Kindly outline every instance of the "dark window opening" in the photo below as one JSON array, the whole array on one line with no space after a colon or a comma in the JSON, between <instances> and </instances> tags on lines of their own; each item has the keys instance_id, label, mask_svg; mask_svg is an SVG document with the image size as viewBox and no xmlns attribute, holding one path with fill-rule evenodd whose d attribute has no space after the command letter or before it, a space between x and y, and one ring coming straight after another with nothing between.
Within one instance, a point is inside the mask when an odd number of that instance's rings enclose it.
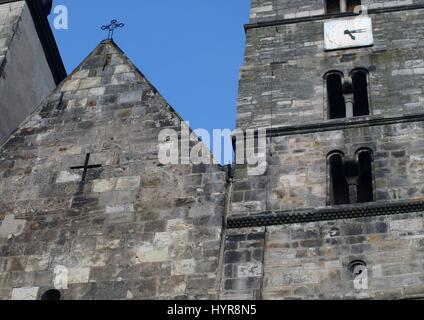
<instances>
[{"instance_id":1,"label":"dark window opening","mask_svg":"<svg viewBox=\"0 0 424 320\"><path fill-rule=\"evenodd\" d=\"M353 13L355 8L356 7L361 5L361 0L347 0L346 3L346 11L350 13Z\"/></svg>"},{"instance_id":2,"label":"dark window opening","mask_svg":"<svg viewBox=\"0 0 424 320\"><path fill-rule=\"evenodd\" d=\"M346 179L348 183L348 193L349 191L348 198L348 203L353 204L358 202L357 184L358 178L358 169L357 162L352 160L348 160L344 162L344 172Z\"/></svg>"},{"instance_id":3,"label":"dark window opening","mask_svg":"<svg viewBox=\"0 0 424 320\"><path fill-rule=\"evenodd\" d=\"M368 76L366 71L362 70L352 72L352 84L353 88L354 104L353 113L354 117L361 116L365 116L370 114L368 96Z\"/></svg>"},{"instance_id":4,"label":"dark window opening","mask_svg":"<svg viewBox=\"0 0 424 320\"><path fill-rule=\"evenodd\" d=\"M342 119L348 117L357 117L370 115L369 95L368 91L369 89L368 70L360 68L353 70L350 74L350 79L345 79L342 72L338 71L329 71L324 77L326 85L327 95L328 119Z\"/></svg>"},{"instance_id":5,"label":"dark window opening","mask_svg":"<svg viewBox=\"0 0 424 320\"><path fill-rule=\"evenodd\" d=\"M328 113L330 119L337 119L346 117L346 105L343 93L343 85L342 81L343 79L341 73L330 73L326 78L327 87L328 105L329 108Z\"/></svg>"},{"instance_id":6,"label":"dark window opening","mask_svg":"<svg viewBox=\"0 0 424 320\"><path fill-rule=\"evenodd\" d=\"M374 202L373 185L373 177L372 170L373 156L370 151L361 151L358 155L358 166L359 170L358 183L358 203Z\"/></svg>"},{"instance_id":7,"label":"dark window opening","mask_svg":"<svg viewBox=\"0 0 424 320\"><path fill-rule=\"evenodd\" d=\"M356 161L350 160L344 162L344 173L347 178L354 178L358 177L358 167Z\"/></svg>"},{"instance_id":8,"label":"dark window opening","mask_svg":"<svg viewBox=\"0 0 424 320\"><path fill-rule=\"evenodd\" d=\"M373 153L369 150L362 150L357 152L357 160L349 159L345 159L344 155L338 150L328 157L328 166L330 183L329 188L329 205L338 205L373 202L374 198L373 173Z\"/></svg>"},{"instance_id":9,"label":"dark window opening","mask_svg":"<svg viewBox=\"0 0 424 320\"><path fill-rule=\"evenodd\" d=\"M340 1L341 0L327 0L326 3L326 13L330 14L334 14L339 13L341 12Z\"/></svg>"},{"instance_id":10,"label":"dark window opening","mask_svg":"<svg viewBox=\"0 0 424 320\"><path fill-rule=\"evenodd\" d=\"M61 295L60 291L54 289L46 291L41 297L41 300L50 301L60 300L61 296Z\"/></svg>"},{"instance_id":11,"label":"dark window opening","mask_svg":"<svg viewBox=\"0 0 424 320\"><path fill-rule=\"evenodd\" d=\"M330 182L330 190L331 188L330 200L332 205L336 205L349 204L349 189L347 181L345 176L343 158L342 154L336 153L329 158Z\"/></svg>"}]
</instances>

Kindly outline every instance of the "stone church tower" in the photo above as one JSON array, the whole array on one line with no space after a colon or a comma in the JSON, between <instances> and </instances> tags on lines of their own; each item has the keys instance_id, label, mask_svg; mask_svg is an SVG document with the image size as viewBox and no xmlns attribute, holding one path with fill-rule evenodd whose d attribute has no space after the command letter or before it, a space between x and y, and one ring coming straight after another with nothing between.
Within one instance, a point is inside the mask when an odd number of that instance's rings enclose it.
<instances>
[{"instance_id":1,"label":"stone church tower","mask_svg":"<svg viewBox=\"0 0 424 320\"><path fill-rule=\"evenodd\" d=\"M58 49L47 19L52 5L52 0L31 0L27 1L7 0L0 0L0 108L1 112L0 123L0 145L5 140L40 102L65 78L66 74Z\"/></svg>"},{"instance_id":2,"label":"stone church tower","mask_svg":"<svg viewBox=\"0 0 424 320\"><path fill-rule=\"evenodd\" d=\"M424 1L338 0L252 0L250 23L246 27L247 42L244 64L241 70L237 120L237 128L267 128L267 172L261 177L250 177L244 168L236 168L225 249L223 291L220 295L227 298L260 299L282 299L415 298L424 297L424 124L424 32ZM354 9L362 3L366 7Z\"/></svg>"},{"instance_id":3,"label":"stone church tower","mask_svg":"<svg viewBox=\"0 0 424 320\"><path fill-rule=\"evenodd\" d=\"M424 0L383 1L335 0L252 0L250 23L245 26L247 39L244 65L241 69L237 121L238 129L266 129L266 172L259 176L251 176L246 165L235 165L231 171L218 165L164 164L158 160L158 153L171 142L157 140L163 129L180 131L183 120L112 40L103 40L65 80L63 67L45 18L50 9L50 1L0 1L0 20L3 24L4 45L0 84L2 95L1 110L10 116L3 133L6 140L0 147L0 299L325 299L424 298L424 53ZM199 145L197 136L181 134L181 147ZM26 48L36 57L31 68L27 66ZM15 105L27 106L14 116ZM24 78L19 71L28 67ZM10 81L23 87L14 89Z\"/></svg>"}]
</instances>

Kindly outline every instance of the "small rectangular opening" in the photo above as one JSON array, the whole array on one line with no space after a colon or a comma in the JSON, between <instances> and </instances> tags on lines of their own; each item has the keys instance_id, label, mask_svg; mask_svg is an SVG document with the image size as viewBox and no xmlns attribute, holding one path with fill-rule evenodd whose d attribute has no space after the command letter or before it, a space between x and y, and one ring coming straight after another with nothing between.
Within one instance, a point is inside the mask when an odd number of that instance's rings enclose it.
<instances>
[{"instance_id":1,"label":"small rectangular opening","mask_svg":"<svg viewBox=\"0 0 424 320\"><path fill-rule=\"evenodd\" d=\"M346 4L346 8L347 12L352 13L354 12L355 7L360 6L361 4L361 0L347 0Z\"/></svg>"},{"instance_id":2,"label":"small rectangular opening","mask_svg":"<svg viewBox=\"0 0 424 320\"><path fill-rule=\"evenodd\" d=\"M336 14L341 12L340 1L341 0L327 0L326 3L326 13L329 14Z\"/></svg>"}]
</instances>

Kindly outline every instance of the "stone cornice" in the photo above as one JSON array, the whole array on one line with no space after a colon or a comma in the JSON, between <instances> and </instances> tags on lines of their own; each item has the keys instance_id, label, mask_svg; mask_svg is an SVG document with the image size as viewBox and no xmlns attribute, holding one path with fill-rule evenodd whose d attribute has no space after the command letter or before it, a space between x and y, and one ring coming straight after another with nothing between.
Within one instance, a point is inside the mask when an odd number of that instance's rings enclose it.
<instances>
[{"instance_id":1,"label":"stone cornice","mask_svg":"<svg viewBox=\"0 0 424 320\"><path fill-rule=\"evenodd\" d=\"M380 203L372 203L333 207L318 209L304 209L281 212L265 212L247 216L238 216L227 218L227 229L235 229L251 227L257 227L281 225L337 220L361 218L368 217L383 216L413 213L424 212L424 201L398 201L400 202Z\"/></svg>"},{"instance_id":2,"label":"stone cornice","mask_svg":"<svg viewBox=\"0 0 424 320\"><path fill-rule=\"evenodd\" d=\"M298 23L314 21L318 21L336 18L344 17L348 17L358 15L351 13L343 13L341 14L328 14L287 19L281 19L277 20L252 23L245 24L245 31L252 29L282 25L285 25ZM415 5L409 5L389 7L379 8L372 9L368 10L368 14L378 14L392 12L404 11L413 10L424 9L424 4L417 4Z\"/></svg>"},{"instance_id":3,"label":"stone cornice","mask_svg":"<svg viewBox=\"0 0 424 320\"><path fill-rule=\"evenodd\" d=\"M387 125L412 122L420 122L424 121L424 114L414 114L405 116L384 118L366 117L337 120L332 120L324 122L314 123L302 125L277 127L273 128L267 128L267 137L273 137L294 135L328 131L333 131L357 128Z\"/></svg>"}]
</instances>

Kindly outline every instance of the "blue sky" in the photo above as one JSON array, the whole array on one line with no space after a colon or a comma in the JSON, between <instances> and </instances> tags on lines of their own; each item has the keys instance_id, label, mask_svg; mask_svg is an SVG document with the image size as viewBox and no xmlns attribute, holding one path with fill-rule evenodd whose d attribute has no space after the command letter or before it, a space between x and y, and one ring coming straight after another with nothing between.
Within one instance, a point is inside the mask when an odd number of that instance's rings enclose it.
<instances>
[{"instance_id":1,"label":"blue sky","mask_svg":"<svg viewBox=\"0 0 424 320\"><path fill-rule=\"evenodd\" d=\"M166 99L194 129L203 128L208 130L224 128L234 129L235 125L239 67L242 65L245 40L243 25L248 22L249 8L249 0L101 0L55 0L53 5L65 5L69 11L69 30L53 30L68 73L72 70L108 35L99 28L114 18L125 23L125 28L116 32L114 39L121 48L154 85Z\"/></svg>"}]
</instances>

